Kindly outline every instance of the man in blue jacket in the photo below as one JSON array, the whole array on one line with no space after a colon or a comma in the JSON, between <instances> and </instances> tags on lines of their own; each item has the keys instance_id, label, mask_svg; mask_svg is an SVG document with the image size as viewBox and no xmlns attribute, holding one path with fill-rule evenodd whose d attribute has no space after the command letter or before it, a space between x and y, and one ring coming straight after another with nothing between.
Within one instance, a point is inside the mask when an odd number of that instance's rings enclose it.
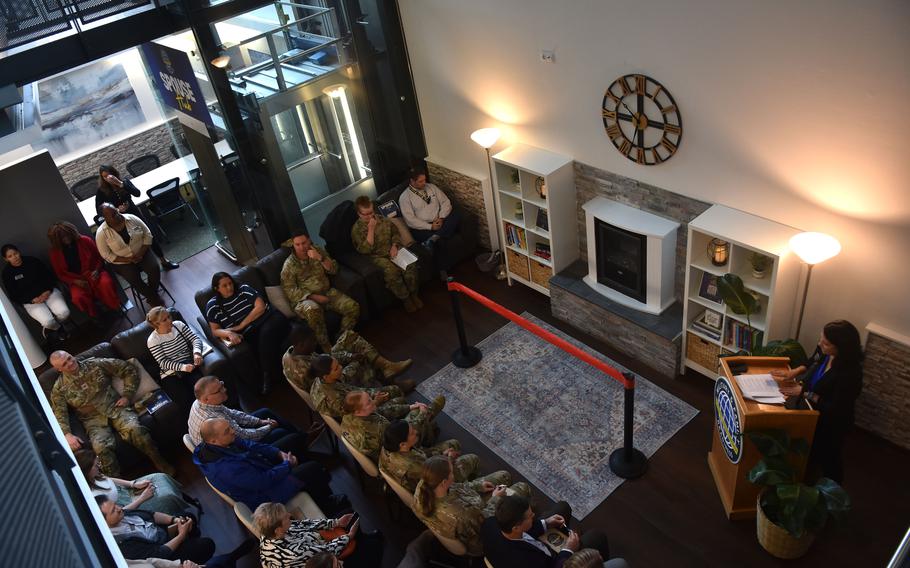
<instances>
[{"instance_id":1,"label":"man in blue jacket","mask_svg":"<svg viewBox=\"0 0 910 568\"><path fill-rule=\"evenodd\" d=\"M329 486L329 473L322 465L311 461L299 463L297 457L274 446L238 438L227 420L216 418L204 420L200 430L202 441L194 450L193 460L213 486L233 499L244 503L253 510L264 502L286 503L301 491L306 491L327 516L332 517L351 507L345 495L333 495Z\"/></svg>"}]
</instances>

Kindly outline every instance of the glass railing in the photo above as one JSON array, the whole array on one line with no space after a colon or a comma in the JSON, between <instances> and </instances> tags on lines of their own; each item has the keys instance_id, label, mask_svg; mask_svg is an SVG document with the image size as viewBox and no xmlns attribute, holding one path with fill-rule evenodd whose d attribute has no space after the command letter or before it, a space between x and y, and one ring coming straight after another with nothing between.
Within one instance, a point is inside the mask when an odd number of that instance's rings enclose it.
<instances>
[{"instance_id":1,"label":"glass railing","mask_svg":"<svg viewBox=\"0 0 910 568\"><path fill-rule=\"evenodd\" d=\"M278 19L287 22L234 44L227 43L224 47L225 53L230 56L229 80L235 92L242 95L253 94L258 100L299 86L345 65L345 56L341 37L332 32L339 29L334 9L289 2L275 2ZM282 9L290 9L293 14L307 14L291 21Z\"/></svg>"}]
</instances>

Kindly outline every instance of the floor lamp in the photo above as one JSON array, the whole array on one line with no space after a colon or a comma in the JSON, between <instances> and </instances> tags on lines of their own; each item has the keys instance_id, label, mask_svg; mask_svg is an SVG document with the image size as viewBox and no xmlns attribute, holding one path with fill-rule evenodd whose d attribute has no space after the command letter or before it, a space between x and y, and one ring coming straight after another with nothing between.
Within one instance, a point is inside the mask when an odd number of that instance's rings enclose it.
<instances>
[{"instance_id":1,"label":"floor lamp","mask_svg":"<svg viewBox=\"0 0 910 568\"><path fill-rule=\"evenodd\" d=\"M494 232L497 244L497 250L491 252L488 261L493 259L495 255L501 254L501 248L499 226L499 215L495 191L496 191L493 177L492 164L490 153L490 149L499 139L501 134L498 128L484 128L475 131L470 135L471 139L485 150L491 187L494 212Z\"/></svg>"},{"instance_id":2,"label":"floor lamp","mask_svg":"<svg viewBox=\"0 0 910 568\"><path fill-rule=\"evenodd\" d=\"M841 246L837 239L827 234L814 232L803 232L792 237L789 242L790 247L799 258L808 265L808 270L803 291L795 337L798 343L813 266L837 255L841 250Z\"/></svg>"}]
</instances>

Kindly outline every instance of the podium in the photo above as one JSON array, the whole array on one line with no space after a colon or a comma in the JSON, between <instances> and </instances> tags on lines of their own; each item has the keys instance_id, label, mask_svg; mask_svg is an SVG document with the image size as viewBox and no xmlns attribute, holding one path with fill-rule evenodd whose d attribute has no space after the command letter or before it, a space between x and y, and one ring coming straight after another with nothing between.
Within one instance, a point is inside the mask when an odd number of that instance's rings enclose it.
<instances>
[{"instance_id":1,"label":"podium","mask_svg":"<svg viewBox=\"0 0 910 568\"><path fill-rule=\"evenodd\" d=\"M757 497L763 487L751 483L748 479L748 473L762 457L758 450L747 436L748 432L772 429L784 430L793 438L804 438L811 447L819 412L812 410L788 410L781 404L764 404L745 399L730 370L729 363L745 363L749 368L744 374L766 374L775 369L789 369L789 359L785 357L729 357L720 359L723 374L716 381L714 395L714 432L711 450L708 454L707 460L728 519L733 520L755 518ZM804 474L807 456L800 456L795 464L800 477Z\"/></svg>"}]
</instances>

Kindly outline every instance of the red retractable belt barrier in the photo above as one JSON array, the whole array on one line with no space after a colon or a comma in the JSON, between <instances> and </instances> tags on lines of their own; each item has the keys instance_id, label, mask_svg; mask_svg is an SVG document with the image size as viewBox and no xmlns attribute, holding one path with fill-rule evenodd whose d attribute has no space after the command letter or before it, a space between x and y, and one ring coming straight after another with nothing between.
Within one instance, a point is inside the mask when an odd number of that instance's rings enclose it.
<instances>
[{"instance_id":1,"label":"red retractable belt barrier","mask_svg":"<svg viewBox=\"0 0 910 568\"><path fill-rule=\"evenodd\" d=\"M493 311L561 349L574 357L583 361L603 372L622 384L625 389L634 389L634 374L627 378L613 367L583 351L556 335L529 321L521 316L473 290L457 282L448 282L448 290L462 293Z\"/></svg>"},{"instance_id":2,"label":"red retractable belt barrier","mask_svg":"<svg viewBox=\"0 0 910 568\"><path fill-rule=\"evenodd\" d=\"M629 479L639 477L645 473L648 467L648 458L633 446L635 381L633 373L621 373L604 362L579 349L556 335L533 323L464 285L455 282L450 278L447 285L451 301L460 347L453 355L453 365L462 368L469 368L479 363L483 356L478 348L467 343L459 300L459 293L468 296L490 310L515 323L546 341L603 372L624 386L623 447L614 450L611 454L609 460L611 470L618 476Z\"/></svg>"}]
</instances>

